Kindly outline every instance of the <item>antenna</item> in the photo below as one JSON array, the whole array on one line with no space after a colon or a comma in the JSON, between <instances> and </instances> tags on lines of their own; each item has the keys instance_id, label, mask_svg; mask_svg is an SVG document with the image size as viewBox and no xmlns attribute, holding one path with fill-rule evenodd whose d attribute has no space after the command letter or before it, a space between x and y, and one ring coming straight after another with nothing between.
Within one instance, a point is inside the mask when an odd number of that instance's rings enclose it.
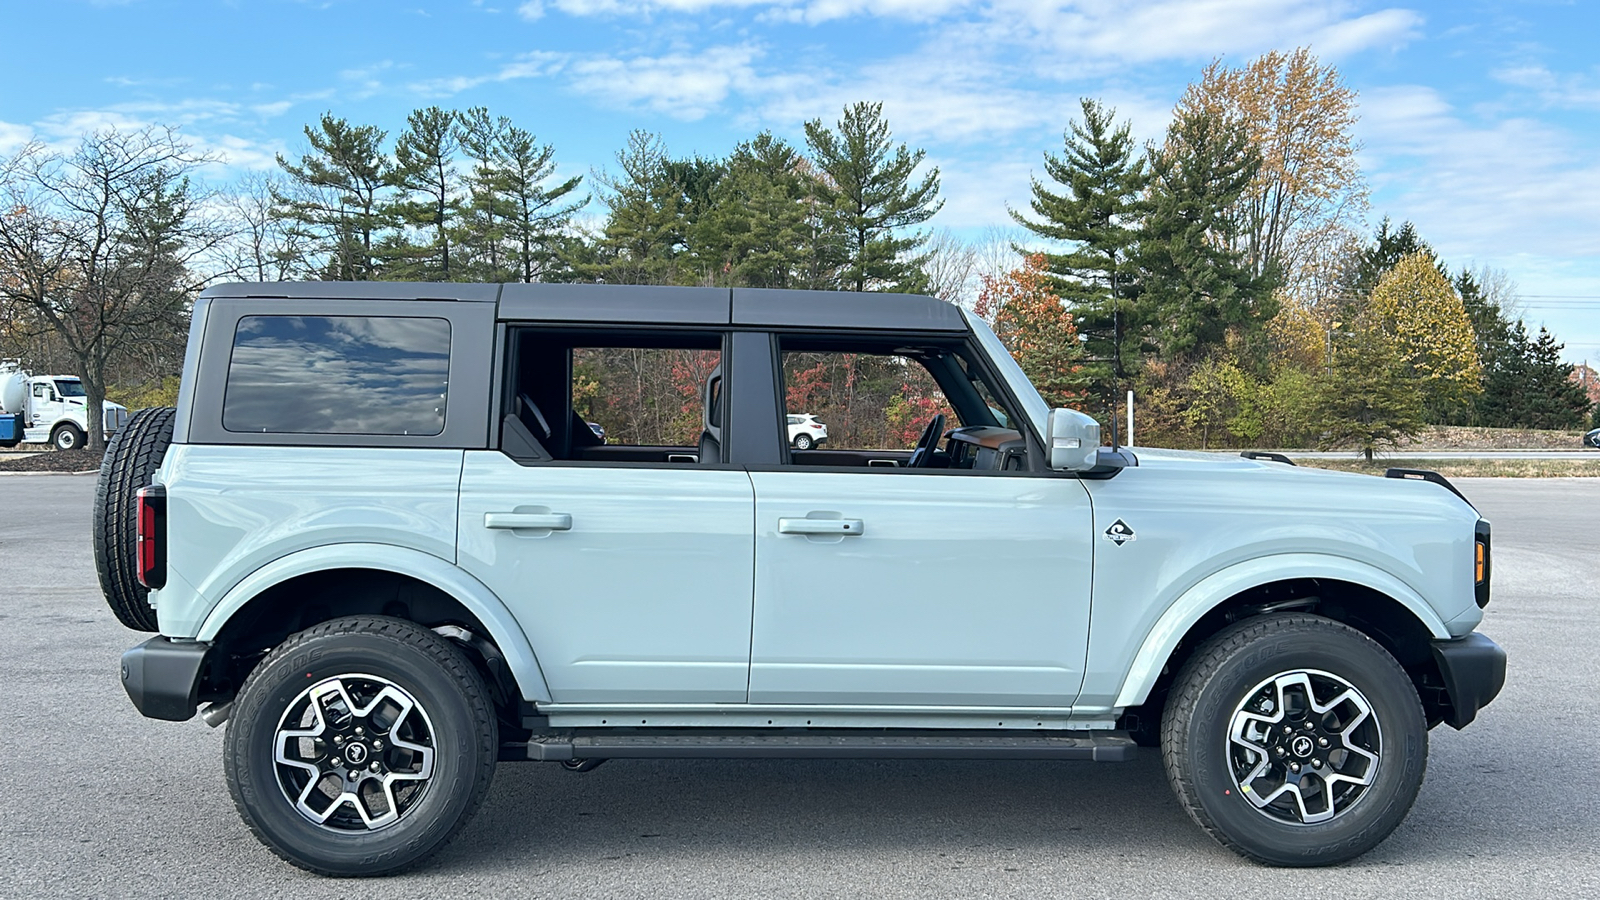
<instances>
[{"instance_id":1,"label":"antenna","mask_svg":"<svg viewBox=\"0 0 1600 900\"><path fill-rule=\"evenodd\" d=\"M1121 341L1120 306L1116 292L1116 265L1115 256L1113 251L1110 275L1111 298L1113 309L1113 368L1111 380L1110 419L1113 453L1120 449L1117 411L1115 407L1120 385L1119 381L1121 365L1120 357Z\"/></svg>"}]
</instances>

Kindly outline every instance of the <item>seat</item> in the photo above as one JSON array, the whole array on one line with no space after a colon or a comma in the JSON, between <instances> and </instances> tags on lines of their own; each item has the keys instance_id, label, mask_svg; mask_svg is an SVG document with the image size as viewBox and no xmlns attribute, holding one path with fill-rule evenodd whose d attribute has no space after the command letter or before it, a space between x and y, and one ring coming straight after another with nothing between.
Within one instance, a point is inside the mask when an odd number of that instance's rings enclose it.
<instances>
[{"instance_id":1,"label":"seat","mask_svg":"<svg viewBox=\"0 0 1600 900\"><path fill-rule=\"evenodd\" d=\"M722 448L722 367L720 362L707 377L703 390L703 430L699 441L698 460L701 465L718 464L723 463Z\"/></svg>"}]
</instances>

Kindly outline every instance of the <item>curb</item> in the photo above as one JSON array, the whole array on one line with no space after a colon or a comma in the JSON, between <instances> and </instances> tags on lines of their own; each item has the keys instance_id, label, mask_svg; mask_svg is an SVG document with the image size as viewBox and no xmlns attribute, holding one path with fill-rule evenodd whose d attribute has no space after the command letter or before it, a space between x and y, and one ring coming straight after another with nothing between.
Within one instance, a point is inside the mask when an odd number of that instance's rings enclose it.
<instances>
[{"instance_id":1,"label":"curb","mask_svg":"<svg viewBox=\"0 0 1600 900\"><path fill-rule=\"evenodd\" d=\"M91 470L68 472L44 471L29 471L13 472L0 470L0 477L40 476L59 475L71 476L94 475L98 475L98 470Z\"/></svg>"}]
</instances>

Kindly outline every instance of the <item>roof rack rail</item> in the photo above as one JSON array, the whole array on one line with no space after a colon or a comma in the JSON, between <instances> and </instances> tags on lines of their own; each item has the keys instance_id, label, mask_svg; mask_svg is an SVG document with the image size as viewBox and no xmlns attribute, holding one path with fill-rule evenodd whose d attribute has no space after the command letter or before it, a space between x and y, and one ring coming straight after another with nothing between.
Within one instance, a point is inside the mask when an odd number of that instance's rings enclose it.
<instances>
[{"instance_id":1,"label":"roof rack rail","mask_svg":"<svg viewBox=\"0 0 1600 900\"><path fill-rule=\"evenodd\" d=\"M1287 456L1280 453L1264 451L1247 450L1240 453L1241 457L1252 460L1263 459L1287 464L1292 466L1297 465Z\"/></svg>"},{"instance_id":2,"label":"roof rack rail","mask_svg":"<svg viewBox=\"0 0 1600 900\"><path fill-rule=\"evenodd\" d=\"M1401 468L1388 468L1385 473L1385 478L1410 479L1418 479L1437 484L1447 489L1465 502L1475 510L1477 509L1466 496L1447 479L1437 471Z\"/></svg>"}]
</instances>

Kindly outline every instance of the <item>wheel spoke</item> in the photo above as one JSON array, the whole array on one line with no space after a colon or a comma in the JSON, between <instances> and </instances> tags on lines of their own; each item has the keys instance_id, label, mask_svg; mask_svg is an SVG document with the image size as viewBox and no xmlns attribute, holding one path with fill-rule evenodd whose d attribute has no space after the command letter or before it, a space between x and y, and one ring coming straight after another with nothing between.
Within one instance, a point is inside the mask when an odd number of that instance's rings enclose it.
<instances>
[{"instance_id":1,"label":"wheel spoke","mask_svg":"<svg viewBox=\"0 0 1600 900\"><path fill-rule=\"evenodd\" d=\"M349 674L325 679L307 688L287 707L274 737L274 760L282 793L303 816L317 825L337 831L375 830L396 822L423 796L434 770L435 737L430 720L418 702L404 688L379 676ZM396 781L415 785L397 796ZM384 808L376 813L373 807L381 801ZM307 751L307 741L316 749Z\"/></svg>"},{"instance_id":2,"label":"wheel spoke","mask_svg":"<svg viewBox=\"0 0 1600 900\"><path fill-rule=\"evenodd\" d=\"M1253 688L1236 708L1230 722L1228 742L1231 769L1240 795L1264 815L1293 824L1316 824L1334 819L1359 800L1374 780L1379 765L1381 734L1371 705L1354 685L1331 673L1315 670L1295 670L1278 674Z\"/></svg>"}]
</instances>

